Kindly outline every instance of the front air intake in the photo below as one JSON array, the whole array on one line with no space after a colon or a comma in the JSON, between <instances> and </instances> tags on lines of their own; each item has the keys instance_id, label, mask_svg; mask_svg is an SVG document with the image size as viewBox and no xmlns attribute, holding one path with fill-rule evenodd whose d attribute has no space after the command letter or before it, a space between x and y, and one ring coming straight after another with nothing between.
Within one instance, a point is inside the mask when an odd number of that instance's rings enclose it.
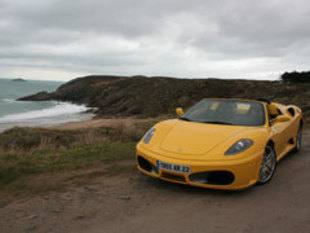
<instances>
[{"instance_id":1,"label":"front air intake","mask_svg":"<svg viewBox=\"0 0 310 233\"><path fill-rule=\"evenodd\" d=\"M158 174L158 169L151 163L147 160L141 156L138 156L137 160L138 164L140 167L141 168L146 171L151 173Z\"/></svg>"},{"instance_id":2,"label":"front air intake","mask_svg":"<svg viewBox=\"0 0 310 233\"><path fill-rule=\"evenodd\" d=\"M231 184L234 180L234 174L228 171L210 171L208 172L204 172L194 173L189 176L189 179L193 182L201 184L224 185L228 185Z\"/></svg>"}]
</instances>

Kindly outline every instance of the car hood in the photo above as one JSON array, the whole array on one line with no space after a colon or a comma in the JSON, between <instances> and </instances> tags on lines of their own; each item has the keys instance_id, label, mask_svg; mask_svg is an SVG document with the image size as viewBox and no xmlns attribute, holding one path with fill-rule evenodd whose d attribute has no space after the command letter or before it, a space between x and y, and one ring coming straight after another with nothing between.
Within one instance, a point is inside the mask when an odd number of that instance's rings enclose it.
<instances>
[{"instance_id":1,"label":"car hood","mask_svg":"<svg viewBox=\"0 0 310 233\"><path fill-rule=\"evenodd\" d=\"M161 150L174 153L172 154L195 155L203 155L208 153L214 148L218 146L225 141L234 139L237 135L248 130L253 127L236 126L216 124L189 122L178 120L164 136L161 141L159 146Z\"/></svg>"}]
</instances>

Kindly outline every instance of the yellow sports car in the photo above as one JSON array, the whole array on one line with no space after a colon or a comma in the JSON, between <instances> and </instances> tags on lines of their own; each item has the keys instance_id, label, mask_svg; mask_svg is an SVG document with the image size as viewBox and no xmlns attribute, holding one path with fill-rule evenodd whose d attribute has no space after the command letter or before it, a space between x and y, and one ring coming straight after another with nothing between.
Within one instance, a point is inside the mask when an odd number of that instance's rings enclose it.
<instances>
[{"instance_id":1,"label":"yellow sports car","mask_svg":"<svg viewBox=\"0 0 310 233\"><path fill-rule=\"evenodd\" d=\"M271 180L275 172L277 162L292 150L297 152L301 149L302 129L303 124L302 112L298 107L291 105L287 106L264 99L255 100L233 99L203 99L184 113L182 108L177 108L178 119L167 120L159 123L149 130L137 145L136 160L138 169L145 174L168 181L178 183L208 188L223 189L243 189L255 184L264 184Z\"/></svg>"}]
</instances>

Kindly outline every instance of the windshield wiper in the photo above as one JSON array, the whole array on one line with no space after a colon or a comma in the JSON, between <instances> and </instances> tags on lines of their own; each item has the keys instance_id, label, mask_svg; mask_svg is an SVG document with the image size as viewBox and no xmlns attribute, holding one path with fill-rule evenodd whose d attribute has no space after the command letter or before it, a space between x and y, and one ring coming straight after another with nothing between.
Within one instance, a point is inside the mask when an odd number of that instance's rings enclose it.
<instances>
[{"instance_id":1,"label":"windshield wiper","mask_svg":"<svg viewBox=\"0 0 310 233\"><path fill-rule=\"evenodd\" d=\"M185 121L191 121L189 118L183 117L178 118Z\"/></svg>"},{"instance_id":2,"label":"windshield wiper","mask_svg":"<svg viewBox=\"0 0 310 233\"><path fill-rule=\"evenodd\" d=\"M222 124L231 125L235 125L233 123L220 121L204 121L201 123L205 123L218 124Z\"/></svg>"}]
</instances>

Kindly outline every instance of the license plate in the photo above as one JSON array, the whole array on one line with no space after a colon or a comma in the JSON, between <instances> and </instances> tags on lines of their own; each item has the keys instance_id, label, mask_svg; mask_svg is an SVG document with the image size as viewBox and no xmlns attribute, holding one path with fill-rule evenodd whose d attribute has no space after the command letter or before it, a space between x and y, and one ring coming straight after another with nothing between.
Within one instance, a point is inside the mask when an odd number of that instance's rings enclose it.
<instances>
[{"instance_id":1,"label":"license plate","mask_svg":"<svg viewBox=\"0 0 310 233\"><path fill-rule=\"evenodd\" d=\"M157 168L160 169L173 172L180 173L190 174L190 166L174 164L164 162L157 160Z\"/></svg>"}]
</instances>

